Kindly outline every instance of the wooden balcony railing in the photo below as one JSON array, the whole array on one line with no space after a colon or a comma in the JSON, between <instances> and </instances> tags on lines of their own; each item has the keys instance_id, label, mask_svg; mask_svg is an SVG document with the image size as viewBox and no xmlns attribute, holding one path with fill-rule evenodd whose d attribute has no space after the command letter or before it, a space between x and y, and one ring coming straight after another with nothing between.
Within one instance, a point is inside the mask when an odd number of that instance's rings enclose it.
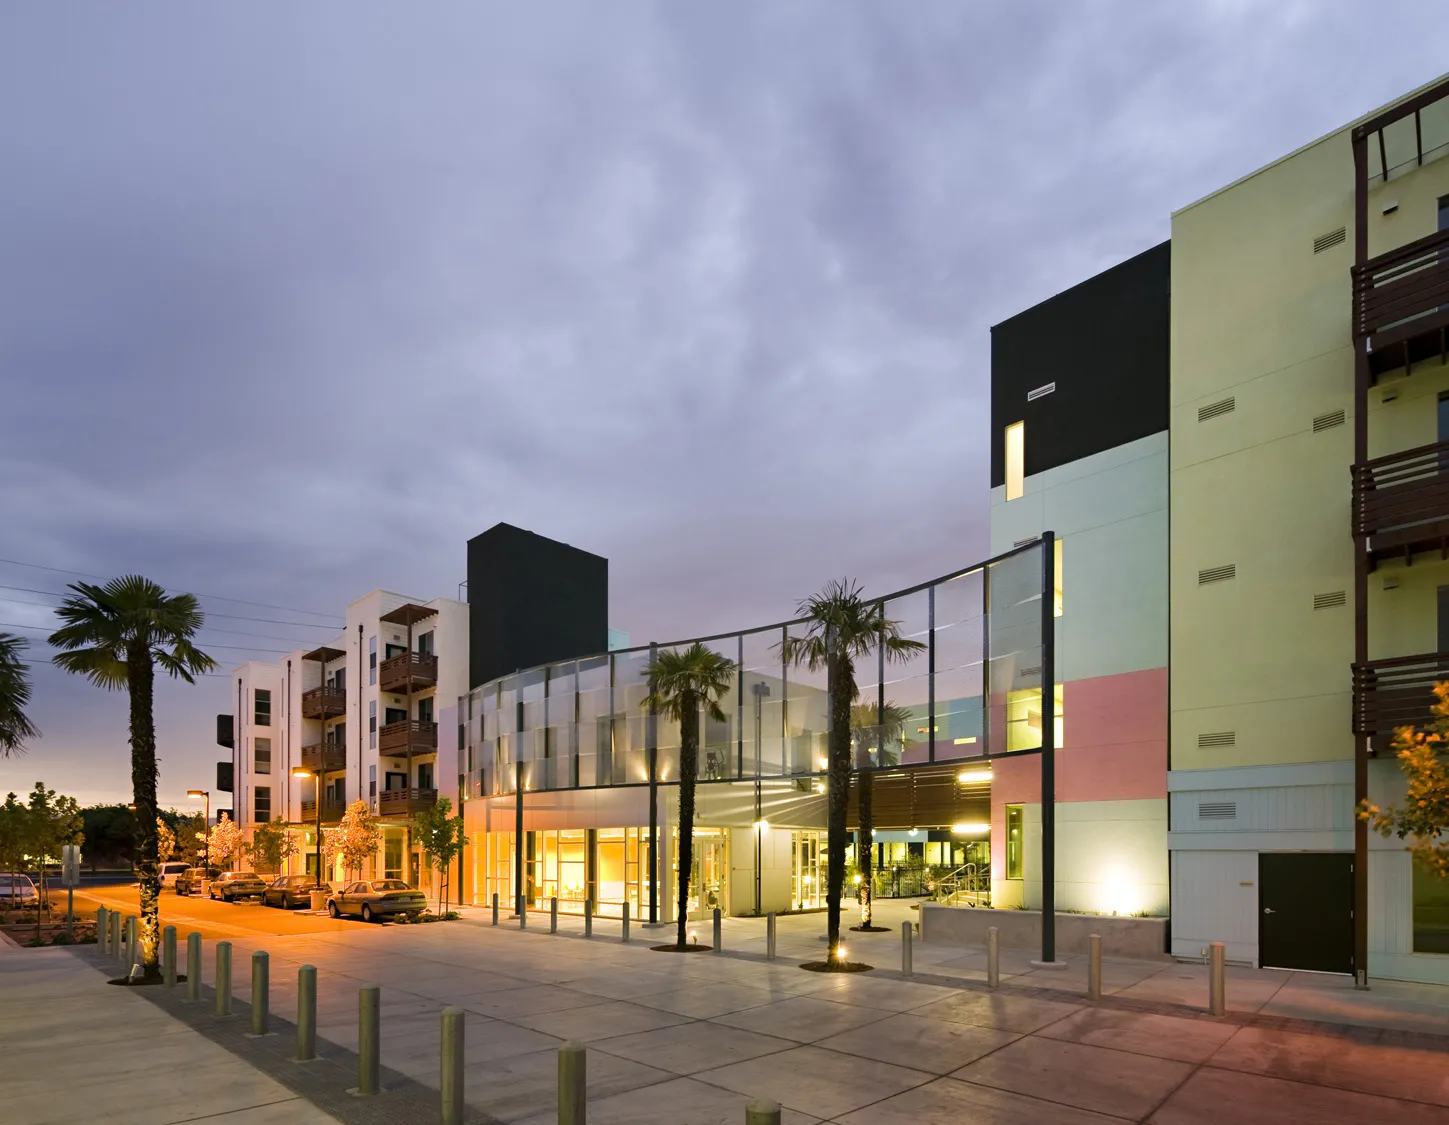
<instances>
[{"instance_id":1,"label":"wooden balcony railing","mask_svg":"<svg viewBox=\"0 0 1449 1125\"><path fill-rule=\"evenodd\" d=\"M334 799L324 799L321 819L324 824L334 824L340 821L345 811L345 803ZM301 823L315 823L317 816L317 804L315 800L304 800L301 804Z\"/></svg>"},{"instance_id":2,"label":"wooden balcony railing","mask_svg":"<svg viewBox=\"0 0 1449 1125\"><path fill-rule=\"evenodd\" d=\"M1371 259L1353 270L1354 310L1354 331L1357 337L1367 337L1374 360L1372 367L1375 373L1445 352L1445 330L1449 325L1449 230L1434 233Z\"/></svg>"},{"instance_id":3,"label":"wooden balcony railing","mask_svg":"<svg viewBox=\"0 0 1449 1125\"><path fill-rule=\"evenodd\" d=\"M381 753L428 753L437 749L437 727L435 723L416 720L404 721L385 724L381 729L379 739L379 749Z\"/></svg>"},{"instance_id":4,"label":"wooden balcony railing","mask_svg":"<svg viewBox=\"0 0 1449 1125\"><path fill-rule=\"evenodd\" d=\"M378 807L379 815L409 815L427 810L437 803L437 789L405 789L385 790L378 794Z\"/></svg>"},{"instance_id":5,"label":"wooden balcony railing","mask_svg":"<svg viewBox=\"0 0 1449 1125\"><path fill-rule=\"evenodd\" d=\"M345 688L330 686L322 686L302 693L302 706L304 718L311 719L329 719L344 716L347 702Z\"/></svg>"},{"instance_id":6,"label":"wooden balcony railing","mask_svg":"<svg viewBox=\"0 0 1449 1125\"><path fill-rule=\"evenodd\" d=\"M1433 688L1436 683L1449 679L1449 653L1434 653L1372 661L1352 667L1354 707L1353 729L1356 734L1374 736L1382 743L1398 728L1404 726L1423 726L1429 721L1434 700Z\"/></svg>"},{"instance_id":7,"label":"wooden balcony railing","mask_svg":"<svg viewBox=\"0 0 1449 1125\"><path fill-rule=\"evenodd\" d=\"M302 766L314 772L333 772L345 770L347 749L343 743L325 742L302 747L301 762Z\"/></svg>"},{"instance_id":8,"label":"wooden balcony railing","mask_svg":"<svg viewBox=\"0 0 1449 1125\"><path fill-rule=\"evenodd\" d=\"M410 680L412 690L420 690L436 686L437 681L438 663L436 655L430 653L406 652L383 661L380 669L379 678L381 691L400 693L408 691Z\"/></svg>"},{"instance_id":9,"label":"wooden balcony railing","mask_svg":"<svg viewBox=\"0 0 1449 1125\"><path fill-rule=\"evenodd\" d=\"M1375 559L1396 554L1411 555L1416 551L1449 548L1449 442L1441 442L1381 457L1353 467L1353 535L1368 537L1370 553Z\"/></svg>"}]
</instances>

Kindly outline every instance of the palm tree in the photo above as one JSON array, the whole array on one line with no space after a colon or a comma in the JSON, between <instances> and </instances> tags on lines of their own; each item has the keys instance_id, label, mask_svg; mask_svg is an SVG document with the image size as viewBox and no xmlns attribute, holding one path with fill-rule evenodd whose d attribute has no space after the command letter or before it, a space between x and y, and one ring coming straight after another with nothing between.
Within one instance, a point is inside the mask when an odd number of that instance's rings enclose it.
<instances>
[{"instance_id":1,"label":"palm tree","mask_svg":"<svg viewBox=\"0 0 1449 1125\"><path fill-rule=\"evenodd\" d=\"M901 636L899 623L886 617L883 602L865 602L859 584L849 579L829 581L821 592L799 603L798 611L808 624L803 634L787 636L779 648L785 662L826 671L830 713L828 741L828 842L827 895L828 967L840 966L840 908L845 869L846 825L851 764L851 707L859 692L855 680L855 660L879 649L887 661L900 662L926 646Z\"/></svg>"},{"instance_id":2,"label":"palm tree","mask_svg":"<svg viewBox=\"0 0 1449 1125\"><path fill-rule=\"evenodd\" d=\"M873 926L873 791L874 769L899 765L905 730L913 715L910 710L887 701L882 709L877 703L859 704L851 708L852 740L860 757L856 780L858 795L858 825L857 855L862 884L862 919L859 931L872 931L881 929Z\"/></svg>"},{"instance_id":3,"label":"palm tree","mask_svg":"<svg viewBox=\"0 0 1449 1125\"><path fill-rule=\"evenodd\" d=\"M29 666L21 660L21 654L27 643L25 639L8 633L0 633L0 758L24 752L24 739L38 737L39 732L29 720L24 711L30 698Z\"/></svg>"},{"instance_id":4,"label":"palm tree","mask_svg":"<svg viewBox=\"0 0 1449 1125\"><path fill-rule=\"evenodd\" d=\"M677 949L686 950L688 904L692 867L692 840L700 735L700 708L704 708L715 722L727 722L727 717L717 702L731 687L735 664L696 641L683 651L665 650L657 653L648 666L648 694L643 704L646 708L678 721L680 727L679 826Z\"/></svg>"},{"instance_id":5,"label":"palm tree","mask_svg":"<svg viewBox=\"0 0 1449 1125\"><path fill-rule=\"evenodd\" d=\"M50 636L49 643L62 651L54 659L55 664L108 690L129 690L131 761L140 897L140 930L141 964L145 980L159 979L159 890L156 792L157 778L154 698L155 666L187 682L216 667L214 660L191 644L205 617L192 594L168 595L163 587L141 576L123 576L101 586L76 582L56 614L65 624Z\"/></svg>"}]
</instances>

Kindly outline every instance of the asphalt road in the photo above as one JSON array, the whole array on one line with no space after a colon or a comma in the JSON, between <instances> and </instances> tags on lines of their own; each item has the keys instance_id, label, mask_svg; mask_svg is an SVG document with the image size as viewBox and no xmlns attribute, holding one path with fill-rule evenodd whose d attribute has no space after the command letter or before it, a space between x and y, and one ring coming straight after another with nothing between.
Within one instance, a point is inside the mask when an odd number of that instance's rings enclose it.
<instances>
[{"instance_id":1,"label":"asphalt road","mask_svg":"<svg viewBox=\"0 0 1449 1125\"><path fill-rule=\"evenodd\" d=\"M334 920L324 914L315 914L306 910L286 910L265 907L253 902L224 903L195 896L179 896L166 888L160 895L161 925L176 925L181 936L194 930L200 932L205 938L218 939L264 934L292 936L335 931L382 928L380 923L367 924L354 920ZM98 905L133 913L139 911L139 891L135 885L118 884L100 888L78 887L75 894L77 915L93 917ZM64 910L64 890L53 901L60 910Z\"/></svg>"}]
</instances>

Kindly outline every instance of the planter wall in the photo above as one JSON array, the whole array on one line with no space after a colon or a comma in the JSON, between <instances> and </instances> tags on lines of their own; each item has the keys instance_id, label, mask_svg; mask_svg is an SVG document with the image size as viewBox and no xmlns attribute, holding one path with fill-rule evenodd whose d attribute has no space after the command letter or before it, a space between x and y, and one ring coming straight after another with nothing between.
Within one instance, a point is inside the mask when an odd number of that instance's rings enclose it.
<instances>
[{"instance_id":1,"label":"planter wall","mask_svg":"<svg viewBox=\"0 0 1449 1125\"><path fill-rule=\"evenodd\" d=\"M937 944L984 947L987 940L987 928L996 926L1000 948L1041 950L1041 915L1039 911L1005 910L942 906L922 903L920 914L921 941ZM1089 936L1094 933L1102 935L1104 957L1170 960L1165 951L1167 919L1065 914L1056 914L1056 948L1059 953L1086 954L1089 949Z\"/></svg>"}]
</instances>

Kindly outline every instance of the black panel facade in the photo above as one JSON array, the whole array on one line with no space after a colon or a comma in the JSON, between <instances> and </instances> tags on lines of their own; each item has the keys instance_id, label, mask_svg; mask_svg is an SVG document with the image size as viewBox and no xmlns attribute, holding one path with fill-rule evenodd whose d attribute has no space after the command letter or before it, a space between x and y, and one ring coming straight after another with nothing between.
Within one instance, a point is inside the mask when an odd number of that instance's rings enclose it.
<instances>
[{"instance_id":1,"label":"black panel facade","mask_svg":"<svg viewBox=\"0 0 1449 1125\"><path fill-rule=\"evenodd\" d=\"M608 559L501 522L468 541L467 581L470 612L470 688L521 669L607 651L608 639Z\"/></svg>"},{"instance_id":2,"label":"black panel facade","mask_svg":"<svg viewBox=\"0 0 1449 1125\"><path fill-rule=\"evenodd\" d=\"M993 327L991 369L991 486L1005 483L1004 431L1009 424L1025 421L1025 474L1034 474L1169 429L1170 242L1164 242ZM1055 383L1055 389L1028 402L1028 394Z\"/></svg>"}]
</instances>

